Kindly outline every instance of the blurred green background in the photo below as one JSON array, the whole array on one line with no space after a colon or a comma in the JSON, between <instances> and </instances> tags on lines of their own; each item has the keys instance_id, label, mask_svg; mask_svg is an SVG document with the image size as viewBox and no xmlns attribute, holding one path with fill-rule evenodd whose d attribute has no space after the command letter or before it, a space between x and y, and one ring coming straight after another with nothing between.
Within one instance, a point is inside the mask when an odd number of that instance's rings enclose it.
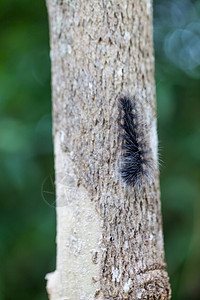
<instances>
[{"instance_id":1,"label":"blurred green background","mask_svg":"<svg viewBox=\"0 0 200 300\"><path fill-rule=\"evenodd\" d=\"M0 17L1 21L0 36L1 51L0 56L0 154L1 175L0 180L1 199L0 220L0 300L28 299L47 300L44 277L46 273L55 270L55 208L43 200L41 190L46 179L53 171L53 150L52 141L49 42L48 23L45 1L37 0L30 2L23 0L0 0ZM154 0L154 35L156 62L156 82L158 109L158 123L160 146L160 157L163 162L161 168L161 188L166 257L173 293L173 300L187 300L200 299L200 103L199 99L200 89L200 2L185 0L174 1Z\"/></svg>"}]
</instances>

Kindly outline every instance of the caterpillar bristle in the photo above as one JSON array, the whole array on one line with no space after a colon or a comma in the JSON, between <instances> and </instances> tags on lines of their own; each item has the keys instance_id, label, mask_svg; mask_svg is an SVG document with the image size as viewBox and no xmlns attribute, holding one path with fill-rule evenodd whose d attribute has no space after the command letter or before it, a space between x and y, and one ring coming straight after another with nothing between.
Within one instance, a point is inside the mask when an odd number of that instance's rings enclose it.
<instances>
[{"instance_id":1,"label":"caterpillar bristle","mask_svg":"<svg viewBox=\"0 0 200 300\"><path fill-rule=\"evenodd\" d=\"M119 120L119 124L121 133L122 151L120 172L122 180L128 185L140 186L146 181L150 181L153 168L153 162L151 156L151 151L144 133L143 127L139 118L135 101L136 100L127 96L119 98L119 113L120 111Z\"/></svg>"}]
</instances>

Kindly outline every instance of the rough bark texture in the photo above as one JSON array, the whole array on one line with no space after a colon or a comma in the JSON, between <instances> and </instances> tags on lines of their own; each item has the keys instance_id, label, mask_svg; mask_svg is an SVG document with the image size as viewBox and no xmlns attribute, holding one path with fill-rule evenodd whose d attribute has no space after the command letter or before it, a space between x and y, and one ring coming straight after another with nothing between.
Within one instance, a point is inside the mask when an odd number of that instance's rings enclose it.
<instances>
[{"instance_id":1,"label":"rough bark texture","mask_svg":"<svg viewBox=\"0 0 200 300\"><path fill-rule=\"evenodd\" d=\"M50 24L52 72L54 133L57 194L57 270L47 276L48 282L47 289L51 300L106 299L170 299L170 289L164 256L161 213L159 186L159 173L157 167L153 175L155 179L151 184L147 183L140 193L122 183L119 175L118 166L120 155L120 143L118 125L118 104L117 98L121 95L135 96L142 120L150 131L149 140L153 158L157 162L156 114L154 84L154 61L152 41L152 4L150 0L93 0L47 0Z\"/></svg>"}]
</instances>

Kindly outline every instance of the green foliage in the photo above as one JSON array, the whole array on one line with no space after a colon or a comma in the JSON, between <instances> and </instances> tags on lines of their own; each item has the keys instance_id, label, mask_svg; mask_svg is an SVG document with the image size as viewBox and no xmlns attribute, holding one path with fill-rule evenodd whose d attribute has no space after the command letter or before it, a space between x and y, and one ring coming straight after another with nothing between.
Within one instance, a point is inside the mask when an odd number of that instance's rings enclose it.
<instances>
[{"instance_id":1,"label":"green foliage","mask_svg":"<svg viewBox=\"0 0 200 300\"><path fill-rule=\"evenodd\" d=\"M23 0L2 0L0 6L1 29L0 36L1 51L0 56L0 137L0 155L1 174L0 181L1 199L0 222L0 300L28 299L41 300L47 299L44 277L46 273L55 269L55 212L54 205L47 205L42 196L42 188L48 184L45 179L53 173L53 156L51 120L50 69L47 13L44 1L38 0L30 2ZM160 145L160 155L163 162L161 168L161 182L162 204L165 240L166 258L173 291L173 300L191 300L200 299L199 273L200 257L200 200L200 137L200 120L199 116L200 108L199 96L200 62L200 5L199 1L179 0L154 0L154 34L156 61L156 79L158 110L158 126Z\"/></svg>"},{"instance_id":2,"label":"green foliage","mask_svg":"<svg viewBox=\"0 0 200 300\"><path fill-rule=\"evenodd\" d=\"M44 277L46 273L55 270L55 209L47 205L42 199L41 188L45 177L53 171L53 152L51 130L51 105L50 82L50 68L48 32L48 22L45 2L39 0L31 2L19 0L1 1L0 17L1 23L0 42L1 46L0 59L0 103L1 107L0 128L0 154L1 175L0 179L1 199L0 222L0 299L27 299L42 300L47 299Z\"/></svg>"},{"instance_id":3,"label":"green foliage","mask_svg":"<svg viewBox=\"0 0 200 300\"><path fill-rule=\"evenodd\" d=\"M161 158L164 162L161 167L161 195L163 216L166 257L173 295L172 299L177 300L200 299L200 274L199 270L200 260L200 217L200 137L200 105L199 96L200 74L200 1L178 0L169 1L165 0L154 0L154 39L156 59L156 80L158 115L158 129L160 144L160 154Z\"/></svg>"}]
</instances>

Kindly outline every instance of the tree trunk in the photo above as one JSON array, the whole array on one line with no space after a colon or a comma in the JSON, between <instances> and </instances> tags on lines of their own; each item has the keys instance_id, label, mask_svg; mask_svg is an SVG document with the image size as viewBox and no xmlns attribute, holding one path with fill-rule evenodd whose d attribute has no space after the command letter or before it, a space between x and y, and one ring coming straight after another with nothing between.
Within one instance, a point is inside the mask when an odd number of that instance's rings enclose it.
<instances>
[{"instance_id":1,"label":"tree trunk","mask_svg":"<svg viewBox=\"0 0 200 300\"><path fill-rule=\"evenodd\" d=\"M152 4L150 0L105 0L99 1L79 0L47 0L50 28L52 71L53 115L57 203L57 264L56 271L47 275L48 282L47 287L50 300L131 299L170 299L170 287L164 259L164 255L157 154L156 111L154 81L154 60L152 40ZM150 184L146 181L139 193L135 188L123 183L120 177L118 163L121 151L118 123L118 98L122 95L135 96L141 119L150 132L149 143L152 150L152 157L156 163L153 173L154 181Z\"/></svg>"}]
</instances>

